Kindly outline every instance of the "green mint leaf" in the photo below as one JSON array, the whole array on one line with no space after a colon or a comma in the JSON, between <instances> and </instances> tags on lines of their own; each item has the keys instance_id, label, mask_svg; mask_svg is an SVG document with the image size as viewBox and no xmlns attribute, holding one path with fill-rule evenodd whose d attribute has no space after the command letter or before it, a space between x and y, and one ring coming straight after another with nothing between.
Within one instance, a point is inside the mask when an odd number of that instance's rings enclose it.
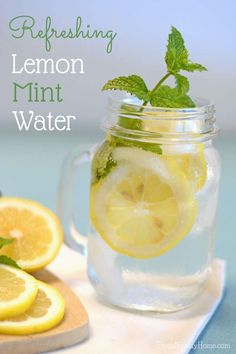
<instances>
[{"instance_id":1,"label":"green mint leaf","mask_svg":"<svg viewBox=\"0 0 236 354\"><path fill-rule=\"evenodd\" d=\"M177 89L180 95L182 95L188 93L189 89L189 83L188 79L184 76L176 73L174 76L175 76L176 86Z\"/></svg>"},{"instance_id":2,"label":"green mint leaf","mask_svg":"<svg viewBox=\"0 0 236 354\"><path fill-rule=\"evenodd\" d=\"M92 183L97 183L101 178L105 178L111 171L111 170L117 166L117 162L113 158L113 154L112 156L113 150L117 147L137 147L142 149L148 151L159 154L162 154L162 150L160 145L155 143L151 143L134 140L129 140L123 137L111 136L109 140L104 141L95 154L92 164Z\"/></svg>"},{"instance_id":3,"label":"green mint leaf","mask_svg":"<svg viewBox=\"0 0 236 354\"><path fill-rule=\"evenodd\" d=\"M172 27L168 39L167 51L165 56L165 60L167 65L168 71L172 73L175 72L175 73L181 70L184 64L188 63L188 52L186 48L185 49L184 41L180 32L174 27Z\"/></svg>"},{"instance_id":4,"label":"green mint leaf","mask_svg":"<svg viewBox=\"0 0 236 354\"><path fill-rule=\"evenodd\" d=\"M13 239L9 239L0 237L0 249L6 245L11 244L13 241Z\"/></svg>"},{"instance_id":5,"label":"green mint leaf","mask_svg":"<svg viewBox=\"0 0 236 354\"><path fill-rule=\"evenodd\" d=\"M167 52L166 53L165 60L167 65L168 71L174 75L180 71L181 70L190 71L188 72L199 71L206 71L207 69L203 66L200 64L189 61L189 55L187 50L185 46L183 38L180 32L174 27L172 27L171 31L168 38Z\"/></svg>"},{"instance_id":6,"label":"green mint leaf","mask_svg":"<svg viewBox=\"0 0 236 354\"><path fill-rule=\"evenodd\" d=\"M176 103L178 104L178 108L192 108L196 106L192 99L187 95L182 95L177 97L176 98Z\"/></svg>"},{"instance_id":7,"label":"green mint leaf","mask_svg":"<svg viewBox=\"0 0 236 354\"><path fill-rule=\"evenodd\" d=\"M141 130L142 126L142 120L138 118L134 118L137 117L138 110L134 107L126 104L122 104L120 110L119 122L119 126L120 126L126 129L137 130Z\"/></svg>"},{"instance_id":8,"label":"green mint leaf","mask_svg":"<svg viewBox=\"0 0 236 354\"><path fill-rule=\"evenodd\" d=\"M146 100L148 94L148 90L146 85L144 81L140 76L136 75L132 75L131 76L127 76L127 77L123 76L110 80L103 86L102 90L118 90L125 91L133 95L134 95L141 100Z\"/></svg>"},{"instance_id":9,"label":"green mint leaf","mask_svg":"<svg viewBox=\"0 0 236 354\"><path fill-rule=\"evenodd\" d=\"M4 264L16 267L16 268L20 268L15 261L11 258L5 255L0 255L0 264ZM5 246L12 243L14 241L13 239L9 239L1 237L0 238L0 249Z\"/></svg>"},{"instance_id":10,"label":"green mint leaf","mask_svg":"<svg viewBox=\"0 0 236 354\"><path fill-rule=\"evenodd\" d=\"M142 125L142 121L139 119L123 117L124 116L120 116L119 119L119 126L120 126L127 129L136 130L141 130Z\"/></svg>"},{"instance_id":11,"label":"green mint leaf","mask_svg":"<svg viewBox=\"0 0 236 354\"><path fill-rule=\"evenodd\" d=\"M207 71L207 68L206 68L200 64L196 63L189 62L184 64L183 63L182 70L184 70L190 72L197 71L201 71L199 72L206 71Z\"/></svg>"},{"instance_id":12,"label":"green mint leaf","mask_svg":"<svg viewBox=\"0 0 236 354\"><path fill-rule=\"evenodd\" d=\"M3 264L12 266L16 268L17 268L21 269L20 268L16 262L11 258L5 255L0 255L0 264Z\"/></svg>"},{"instance_id":13,"label":"green mint leaf","mask_svg":"<svg viewBox=\"0 0 236 354\"><path fill-rule=\"evenodd\" d=\"M195 105L191 98L185 94L180 94L179 90L176 88L172 88L166 85L161 85L154 91L151 97L151 105L159 107L177 108L194 107L195 107Z\"/></svg>"},{"instance_id":14,"label":"green mint leaf","mask_svg":"<svg viewBox=\"0 0 236 354\"><path fill-rule=\"evenodd\" d=\"M93 159L92 166L92 183L96 182L102 178L106 177L108 173L112 170L112 168L116 166L116 161L113 159L112 154L113 148L112 144L108 141L106 140L99 148L96 153Z\"/></svg>"}]
</instances>

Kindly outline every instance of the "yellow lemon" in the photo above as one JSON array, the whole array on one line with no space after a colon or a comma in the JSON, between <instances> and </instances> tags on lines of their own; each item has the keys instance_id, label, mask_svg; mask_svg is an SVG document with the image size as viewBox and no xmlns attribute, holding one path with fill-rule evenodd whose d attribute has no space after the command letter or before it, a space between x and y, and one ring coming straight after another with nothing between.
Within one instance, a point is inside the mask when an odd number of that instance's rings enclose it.
<instances>
[{"instance_id":1,"label":"yellow lemon","mask_svg":"<svg viewBox=\"0 0 236 354\"><path fill-rule=\"evenodd\" d=\"M91 219L95 228L112 249L129 256L137 258L149 258L158 256L170 250L188 234L194 223L197 212L197 204L191 184L174 160L161 155L155 154L138 148L120 147L113 150L113 158L118 164L107 176L91 186L90 213Z\"/></svg>"},{"instance_id":2,"label":"yellow lemon","mask_svg":"<svg viewBox=\"0 0 236 354\"><path fill-rule=\"evenodd\" d=\"M193 182L195 186L195 190L198 191L203 187L206 181L207 177L207 165L205 157L204 148L204 143L200 143L195 145L195 151L191 153L185 153L181 155L176 155L176 161L181 165L186 176L189 180Z\"/></svg>"},{"instance_id":3,"label":"yellow lemon","mask_svg":"<svg viewBox=\"0 0 236 354\"><path fill-rule=\"evenodd\" d=\"M6 265L0 264L0 319L6 318L6 317L20 314L26 311L35 299L38 289L37 281L30 275L16 268Z\"/></svg>"},{"instance_id":4,"label":"yellow lemon","mask_svg":"<svg viewBox=\"0 0 236 354\"><path fill-rule=\"evenodd\" d=\"M29 271L37 270L45 266L53 260L58 252L62 243L63 233L59 220L53 212L40 204L33 201L19 198L3 197L0 200L0 235L5 238L14 239L14 241L0 250L0 254L4 254L14 259L22 269Z\"/></svg>"},{"instance_id":5,"label":"yellow lemon","mask_svg":"<svg viewBox=\"0 0 236 354\"><path fill-rule=\"evenodd\" d=\"M37 280L38 286L38 291L35 299L31 306L21 315L9 317L4 320L0 321L0 333L9 334L25 335L37 333L45 331L57 325L62 319L64 315L65 309L65 301L61 294L54 288L43 282Z\"/></svg>"},{"instance_id":6,"label":"yellow lemon","mask_svg":"<svg viewBox=\"0 0 236 354\"><path fill-rule=\"evenodd\" d=\"M172 156L173 160L174 158L178 164L180 164L187 178L195 184L195 190L198 191L203 187L206 181L207 177L207 165L205 157L204 148L204 143L175 143L163 144L161 146L163 155ZM178 133L179 130L184 132L185 126L189 122L179 120L174 118L178 118L178 113L170 111L171 112L162 112L162 120L144 120L142 129L146 131L155 132L162 134L174 133ZM168 139L171 141L171 138Z\"/></svg>"}]
</instances>

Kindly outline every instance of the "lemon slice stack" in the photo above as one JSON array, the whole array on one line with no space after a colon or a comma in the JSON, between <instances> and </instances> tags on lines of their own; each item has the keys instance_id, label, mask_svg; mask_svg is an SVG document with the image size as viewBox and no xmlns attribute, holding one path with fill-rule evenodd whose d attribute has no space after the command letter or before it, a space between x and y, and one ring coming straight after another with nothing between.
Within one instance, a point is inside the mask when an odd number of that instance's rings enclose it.
<instances>
[{"instance_id":1,"label":"lemon slice stack","mask_svg":"<svg viewBox=\"0 0 236 354\"><path fill-rule=\"evenodd\" d=\"M38 288L37 282L35 278L28 274L24 272L13 267L8 266L4 265L0 265L0 319L15 315L18 315L24 312L30 307L34 300L37 294Z\"/></svg>"},{"instance_id":2,"label":"lemon slice stack","mask_svg":"<svg viewBox=\"0 0 236 354\"><path fill-rule=\"evenodd\" d=\"M18 269L8 266L0 265L0 311L1 315L0 326L0 333L11 334L19 334L23 335L37 333L50 329L60 322L64 315L65 307L65 301L61 294L57 290L43 282L37 280L30 275ZM12 285L8 285L10 281Z\"/></svg>"},{"instance_id":3,"label":"lemon slice stack","mask_svg":"<svg viewBox=\"0 0 236 354\"><path fill-rule=\"evenodd\" d=\"M0 199L0 234L9 239L14 239L14 242L5 246L0 250L0 254L4 254L16 260L19 266L24 270L31 271L41 268L47 264L55 257L58 252L62 242L62 231L59 220L50 210L35 202L18 198L8 198L4 197ZM45 331L55 326L62 320L65 310L65 301L61 294L51 286L47 284L37 280L31 275L20 269L7 265L0 264L0 333L26 335Z\"/></svg>"}]
</instances>

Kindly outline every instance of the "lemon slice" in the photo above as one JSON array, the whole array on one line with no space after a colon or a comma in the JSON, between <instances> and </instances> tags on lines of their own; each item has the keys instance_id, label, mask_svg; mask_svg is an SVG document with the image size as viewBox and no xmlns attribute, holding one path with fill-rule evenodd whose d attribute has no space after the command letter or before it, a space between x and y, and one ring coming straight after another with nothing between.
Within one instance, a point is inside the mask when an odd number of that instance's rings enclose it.
<instances>
[{"instance_id":1,"label":"lemon slice","mask_svg":"<svg viewBox=\"0 0 236 354\"><path fill-rule=\"evenodd\" d=\"M204 143L186 144L175 144L163 145L162 148L163 154L175 160L179 165L186 176L194 185L195 191L198 191L203 188L207 178L207 164L205 156L205 152Z\"/></svg>"},{"instance_id":2,"label":"lemon slice","mask_svg":"<svg viewBox=\"0 0 236 354\"><path fill-rule=\"evenodd\" d=\"M175 161L166 157L136 148L114 148L113 156L118 165L103 179L91 186L90 212L92 223L103 239L109 244L111 248L123 254L137 258L149 258L161 255L171 249L187 235L193 226L197 212L197 205L192 186Z\"/></svg>"},{"instance_id":3,"label":"lemon slice","mask_svg":"<svg viewBox=\"0 0 236 354\"><path fill-rule=\"evenodd\" d=\"M38 285L38 290L37 295L32 305L22 314L17 316L9 317L2 321L0 321L0 333L24 335L42 332L47 330L57 325L62 319L64 315L65 309L65 301L61 294L56 289L49 285L41 281L37 281Z\"/></svg>"},{"instance_id":4,"label":"lemon slice","mask_svg":"<svg viewBox=\"0 0 236 354\"><path fill-rule=\"evenodd\" d=\"M207 177L207 165L205 157L204 148L204 143L200 143L195 146L195 151L191 153L187 153L180 155L176 155L176 160L180 165L183 169L183 171L188 179L193 182L195 186L195 190L198 191L203 187L206 181Z\"/></svg>"},{"instance_id":5,"label":"lemon slice","mask_svg":"<svg viewBox=\"0 0 236 354\"><path fill-rule=\"evenodd\" d=\"M63 235L61 224L55 214L45 207L33 201L17 198L2 197L0 200L0 235L4 235L5 238L14 239L14 242L5 246L3 250L0 250L0 254L5 254L16 260L19 266L23 269L29 271L40 269L52 261L57 254L62 243Z\"/></svg>"},{"instance_id":6,"label":"lemon slice","mask_svg":"<svg viewBox=\"0 0 236 354\"><path fill-rule=\"evenodd\" d=\"M20 314L26 311L33 302L36 296L38 288L37 281L30 275L16 268L9 266L1 264L0 267L0 319L10 316Z\"/></svg>"}]
</instances>

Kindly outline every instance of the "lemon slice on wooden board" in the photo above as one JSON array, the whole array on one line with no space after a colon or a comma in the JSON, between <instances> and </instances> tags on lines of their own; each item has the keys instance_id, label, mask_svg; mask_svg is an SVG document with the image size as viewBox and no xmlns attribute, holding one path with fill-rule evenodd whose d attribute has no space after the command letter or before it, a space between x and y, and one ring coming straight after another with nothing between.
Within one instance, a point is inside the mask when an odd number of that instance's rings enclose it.
<instances>
[{"instance_id":1,"label":"lemon slice on wooden board","mask_svg":"<svg viewBox=\"0 0 236 354\"><path fill-rule=\"evenodd\" d=\"M111 248L123 254L136 258L148 258L159 256L173 248L188 234L194 224L198 208L192 185L174 160L136 148L116 148L113 152L113 157L117 162L117 166L103 179L91 186L90 212L92 223L103 239L109 244Z\"/></svg>"},{"instance_id":2,"label":"lemon slice on wooden board","mask_svg":"<svg viewBox=\"0 0 236 354\"><path fill-rule=\"evenodd\" d=\"M21 268L27 271L33 271L42 268L51 262L55 257L59 251L63 238L63 231L59 220L53 212L39 203L26 199L6 197L2 197L0 200L0 234L7 238L15 240L11 244L4 246L4 250L0 250L0 255L4 254L15 260Z\"/></svg>"},{"instance_id":3,"label":"lemon slice on wooden board","mask_svg":"<svg viewBox=\"0 0 236 354\"><path fill-rule=\"evenodd\" d=\"M64 299L57 289L41 281L37 281L38 285L38 291L35 299L31 306L21 315L9 317L4 320L0 321L0 333L7 334L25 335L37 333L45 331L50 329L57 325L63 318L65 311L65 301Z\"/></svg>"},{"instance_id":4,"label":"lemon slice on wooden board","mask_svg":"<svg viewBox=\"0 0 236 354\"><path fill-rule=\"evenodd\" d=\"M38 288L38 284L36 279L32 276L23 271L13 267L1 264L0 265L0 320L9 316L22 314L24 312L29 308L35 299L37 294Z\"/></svg>"}]
</instances>

